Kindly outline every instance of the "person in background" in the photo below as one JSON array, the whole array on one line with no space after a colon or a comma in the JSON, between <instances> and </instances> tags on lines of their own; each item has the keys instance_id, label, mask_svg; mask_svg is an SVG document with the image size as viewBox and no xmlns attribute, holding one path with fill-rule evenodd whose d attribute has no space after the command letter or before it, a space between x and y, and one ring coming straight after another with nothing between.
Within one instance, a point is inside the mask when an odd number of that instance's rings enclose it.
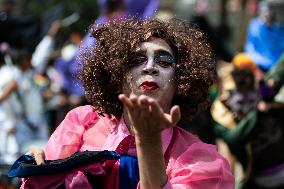
<instances>
[{"instance_id":1,"label":"person in background","mask_svg":"<svg viewBox=\"0 0 284 189\"><path fill-rule=\"evenodd\" d=\"M0 149L0 160L1 164L10 164L14 162L19 154L19 144L16 140L15 134L16 130L16 124L18 120L17 111L18 113L17 103L17 99L15 93L18 88L17 79L18 81L19 74L16 68L11 65L7 65L5 62L5 54L1 50L0 55L0 73L1 77L0 84L0 144L1 142Z\"/></svg>"},{"instance_id":2,"label":"person in background","mask_svg":"<svg viewBox=\"0 0 284 189\"><path fill-rule=\"evenodd\" d=\"M100 0L98 1L100 8L100 14L98 18L94 21L94 24L100 25L108 22L115 19L117 20L122 19L134 17L138 19L147 19L155 17L155 13L158 9L159 5L159 0L146 0L142 1L128 0ZM92 36L92 34L88 33L84 38L81 45L80 49L82 50L86 49L91 48L96 44L95 40Z\"/></svg>"},{"instance_id":3,"label":"person in background","mask_svg":"<svg viewBox=\"0 0 284 189\"><path fill-rule=\"evenodd\" d=\"M284 51L284 23L282 18L283 16L284 5L283 1L271 0L261 1L259 9L260 11L258 17L252 19L249 24L247 34L247 39L244 47L244 51L253 61L264 73L270 70L272 66L276 64L279 59Z\"/></svg>"},{"instance_id":4,"label":"person in background","mask_svg":"<svg viewBox=\"0 0 284 189\"><path fill-rule=\"evenodd\" d=\"M36 47L35 50L32 54L32 56L31 63L33 67L38 74L43 74L46 70L48 62L48 61L50 57L54 51L55 45L55 39L56 37L59 33L63 26L62 27L62 22L59 20L55 20L51 25L48 32L42 39Z\"/></svg>"},{"instance_id":5,"label":"person in background","mask_svg":"<svg viewBox=\"0 0 284 189\"><path fill-rule=\"evenodd\" d=\"M244 53L240 53L233 59L232 63L219 68L219 74L222 74L221 88L222 88L220 96L214 102L211 109L211 113L214 121L214 130L218 139L217 143L219 147L220 153L224 155L229 161L236 178L236 188L243 188L248 189L252 188L256 189L271 188L276 189L284 187L281 176L283 171L281 167L284 161L284 152L281 147L284 143L283 136L283 109L272 109L265 111L261 110L261 105L263 98L257 77L258 69L251 59ZM239 162L242 167L242 171L238 171L237 166ZM226 69L229 74L225 74Z\"/></svg>"},{"instance_id":6,"label":"person in background","mask_svg":"<svg viewBox=\"0 0 284 189\"><path fill-rule=\"evenodd\" d=\"M219 65L220 66L218 70L220 82L220 94L214 102L211 108L211 114L214 121L214 132L217 138L217 143L220 153L229 160L233 172L235 171L236 165L239 162L242 166L243 173L240 173L246 177L239 181L239 175L235 175L239 182L236 182L236 187L240 189L240 185L249 175L251 170L250 155L248 151L249 141L249 137L256 124L256 117L257 105L259 98L255 77L255 73L257 68L251 59L244 53L239 53L234 58L231 65L227 63Z\"/></svg>"},{"instance_id":7,"label":"person in background","mask_svg":"<svg viewBox=\"0 0 284 189\"><path fill-rule=\"evenodd\" d=\"M269 111L269 109L280 109L283 107L284 101L284 86L283 88L284 80L284 56L283 54L279 60L278 60L276 65L271 68L264 76L264 82L266 89L270 91L270 99L272 98L274 99L269 101L271 102L268 102L262 101L259 106L260 110L265 111Z\"/></svg>"},{"instance_id":8,"label":"person in background","mask_svg":"<svg viewBox=\"0 0 284 189\"><path fill-rule=\"evenodd\" d=\"M21 116L21 120L17 125L16 137L18 142L20 145L22 153L25 153L27 149L34 145L34 146L39 147L44 146L47 141L49 135L47 123L44 114L45 109L42 96L38 86L35 81L36 73L31 63L32 55L30 52L23 50L19 51L16 59L15 64L19 71L19 76L17 80L18 88L17 93L17 97L21 107L21 111L20 116Z\"/></svg>"}]
</instances>

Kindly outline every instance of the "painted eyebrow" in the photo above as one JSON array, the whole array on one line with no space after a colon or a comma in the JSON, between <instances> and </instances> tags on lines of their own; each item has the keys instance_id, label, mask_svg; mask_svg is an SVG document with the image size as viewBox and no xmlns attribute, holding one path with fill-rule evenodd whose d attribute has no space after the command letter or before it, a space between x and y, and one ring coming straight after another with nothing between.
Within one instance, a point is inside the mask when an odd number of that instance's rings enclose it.
<instances>
[{"instance_id":1,"label":"painted eyebrow","mask_svg":"<svg viewBox=\"0 0 284 189\"><path fill-rule=\"evenodd\" d=\"M135 53L133 54L138 55L145 55L146 53L146 51L144 50L139 49L133 52Z\"/></svg>"}]
</instances>

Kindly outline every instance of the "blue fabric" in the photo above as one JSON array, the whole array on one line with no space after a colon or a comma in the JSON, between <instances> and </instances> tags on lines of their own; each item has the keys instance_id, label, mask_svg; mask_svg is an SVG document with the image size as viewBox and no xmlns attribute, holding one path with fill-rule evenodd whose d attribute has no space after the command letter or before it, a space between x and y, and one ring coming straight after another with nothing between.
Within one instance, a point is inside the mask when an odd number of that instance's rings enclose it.
<instances>
[{"instance_id":1,"label":"blue fabric","mask_svg":"<svg viewBox=\"0 0 284 189\"><path fill-rule=\"evenodd\" d=\"M114 151L110 151L104 150L106 151L90 151L78 152L69 157L64 159L54 160L47 160L45 165L37 165L33 157L28 155L24 155L19 158L12 166L8 173L8 177L18 177L23 178L31 176L40 175L46 175L60 173L68 172L75 169L91 164L95 162L101 162L105 160L116 160L120 157L118 153Z\"/></svg>"},{"instance_id":2,"label":"blue fabric","mask_svg":"<svg viewBox=\"0 0 284 189\"><path fill-rule=\"evenodd\" d=\"M81 68L76 59L77 55L77 53L72 59L68 61L61 58L56 59L55 64L55 69L60 73L63 78L63 89L67 91L70 95L71 94L82 97L85 93L82 84L77 75L79 72Z\"/></svg>"},{"instance_id":3,"label":"blue fabric","mask_svg":"<svg viewBox=\"0 0 284 189\"><path fill-rule=\"evenodd\" d=\"M139 181L139 173L138 162L137 157L125 155L124 155L120 157L119 177L119 188L124 189L136 189Z\"/></svg>"},{"instance_id":4,"label":"blue fabric","mask_svg":"<svg viewBox=\"0 0 284 189\"><path fill-rule=\"evenodd\" d=\"M25 164L35 164L35 161L33 157L28 155L22 155L21 157L16 160L10 169L10 171L8 173L8 177L16 177L20 175L25 175L29 173L30 171L27 169L19 169L20 165Z\"/></svg>"},{"instance_id":5,"label":"blue fabric","mask_svg":"<svg viewBox=\"0 0 284 189\"><path fill-rule=\"evenodd\" d=\"M156 10L158 9L160 2L159 0L116 0L112 0L112 2L117 4L124 3L126 10L126 15L135 16L139 17L140 18L146 18L153 17L155 13ZM98 3L100 7L101 13L101 14L105 14L107 11L107 2L110 0L98 0Z\"/></svg>"},{"instance_id":6,"label":"blue fabric","mask_svg":"<svg viewBox=\"0 0 284 189\"><path fill-rule=\"evenodd\" d=\"M258 18L256 18L251 20L249 26L248 25L247 39L244 50L253 61L257 65L264 71L268 71L272 66L276 64L278 60L281 56L284 51L284 27L280 25L268 25Z\"/></svg>"},{"instance_id":7,"label":"blue fabric","mask_svg":"<svg viewBox=\"0 0 284 189\"><path fill-rule=\"evenodd\" d=\"M80 152L71 156L68 158L61 160L46 161L46 165L37 165L33 157L28 155L24 155L19 158L12 166L8 174L8 177L18 177L23 178L36 175L44 175L55 174L69 171L93 162L100 162L105 160L118 159L120 158L119 177L119 184L120 188L125 189L123 188L132 189L136 189L139 181L139 173L138 162L137 157L125 155L120 156L119 154L114 151L107 151L97 152L87 151L85 152Z\"/></svg>"},{"instance_id":8,"label":"blue fabric","mask_svg":"<svg viewBox=\"0 0 284 189\"><path fill-rule=\"evenodd\" d=\"M160 2L159 0L138 0L140 1L134 0L122 0L124 1L126 10L123 16L121 14L122 18L130 18L135 17L141 19L148 19L154 17L155 14L158 9ZM83 39L81 44L80 46L79 53L77 53L77 55L81 54L87 49L95 47L96 41L96 39L92 36L90 32L88 32ZM106 23L110 18L105 14L107 7L107 1L109 0L99 0L98 2L102 11L102 12L96 20L95 23L97 25L101 25ZM119 1L115 2L119 4Z\"/></svg>"}]
</instances>

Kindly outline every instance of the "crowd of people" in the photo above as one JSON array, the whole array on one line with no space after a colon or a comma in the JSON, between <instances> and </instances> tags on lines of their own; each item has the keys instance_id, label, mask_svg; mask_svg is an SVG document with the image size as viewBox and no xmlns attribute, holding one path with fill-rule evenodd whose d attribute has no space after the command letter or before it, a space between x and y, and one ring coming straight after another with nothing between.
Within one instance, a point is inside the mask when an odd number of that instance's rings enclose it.
<instances>
[{"instance_id":1,"label":"crowd of people","mask_svg":"<svg viewBox=\"0 0 284 189\"><path fill-rule=\"evenodd\" d=\"M284 2L275 0L259 1L258 15L250 20L247 29L246 40L241 52L231 53L217 40L200 14L191 18L197 25L191 25L181 20L154 20L159 4L159 0L135 1L122 1L100 0L101 13L84 37L74 31L61 48L55 48L56 37L64 27L61 20L54 21L48 32L42 39L33 52L22 49L14 49L10 44L2 42L0 46L0 153L0 188L10 187L35 188L55 188L63 186L70 188L82 187L87 188L97 187L114 188L149 188L153 187L166 188L201 188L280 189L284 187L284 86L284 24L279 7L284 7ZM81 168L68 173L26 178L21 181L6 178L7 168L15 162L20 155L25 154L33 156L38 164L42 164L46 160L64 159L78 151L105 150L116 151L121 155L119 163L113 163L112 171L106 171L105 177L101 178L101 165L95 163L92 168ZM121 171L122 162L134 170L128 184L125 175ZM94 180L102 179L104 182L92 183L89 176L83 171L91 171ZM124 141L133 141L126 150L121 151Z\"/></svg>"}]
</instances>

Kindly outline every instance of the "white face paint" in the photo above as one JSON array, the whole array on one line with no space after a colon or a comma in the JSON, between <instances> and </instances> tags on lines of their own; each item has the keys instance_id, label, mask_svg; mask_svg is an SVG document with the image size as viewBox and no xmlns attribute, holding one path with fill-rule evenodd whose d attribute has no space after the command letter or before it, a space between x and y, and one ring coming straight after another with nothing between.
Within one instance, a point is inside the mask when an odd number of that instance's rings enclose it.
<instances>
[{"instance_id":1,"label":"white face paint","mask_svg":"<svg viewBox=\"0 0 284 189\"><path fill-rule=\"evenodd\" d=\"M150 40L141 44L137 50L134 59L131 64L133 65L129 71L125 76L123 86L123 93L129 95L131 94L140 95L144 94L157 100L164 109L165 112L170 108L175 91L175 83L174 79L175 69L175 59L172 50L168 44L163 39L157 38L151 38Z\"/></svg>"}]
</instances>

